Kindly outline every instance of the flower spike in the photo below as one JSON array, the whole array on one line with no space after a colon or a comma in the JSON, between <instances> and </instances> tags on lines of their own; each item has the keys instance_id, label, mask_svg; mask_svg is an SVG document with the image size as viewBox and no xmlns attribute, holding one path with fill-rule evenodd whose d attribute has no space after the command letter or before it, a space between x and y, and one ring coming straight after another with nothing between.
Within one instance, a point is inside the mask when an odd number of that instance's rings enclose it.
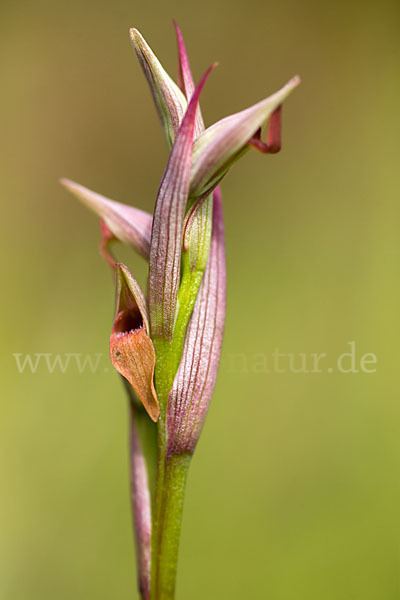
<instances>
[{"instance_id":1,"label":"flower spike","mask_svg":"<svg viewBox=\"0 0 400 600\"><path fill-rule=\"evenodd\" d=\"M180 269L184 215L190 187L190 176L196 112L201 91L208 76L215 65L212 65L206 72L197 87L192 97L177 135L159 189L154 213L150 255L149 284L149 304L152 335L171 340L175 322L175 315L180 275Z\"/></svg>"},{"instance_id":2,"label":"flower spike","mask_svg":"<svg viewBox=\"0 0 400 600\"><path fill-rule=\"evenodd\" d=\"M152 216L144 211L109 199L79 184L67 179L62 179L61 184L93 211L102 219L111 234L120 241L132 247L145 258L149 258L152 220Z\"/></svg>"},{"instance_id":3,"label":"flower spike","mask_svg":"<svg viewBox=\"0 0 400 600\"><path fill-rule=\"evenodd\" d=\"M187 331L181 362L170 393L167 412L168 454L178 454L193 453L204 422L216 380L224 327L226 299L226 274L223 221L221 195L218 187L214 192L213 226L209 258Z\"/></svg>"},{"instance_id":4,"label":"flower spike","mask_svg":"<svg viewBox=\"0 0 400 600\"><path fill-rule=\"evenodd\" d=\"M130 29L131 42L147 79L162 123L170 153L158 191L153 217L143 211L115 202L69 180L62 180L63 185L99 216L102 233L101 252L112 268L117 282L115 316L110 338L110 360L121 376L129 397L131 444L131 496L137 552L137 574L141 600L174 598L180 528L185 484L191 456L197 444L206 416L216 380L224 327L226 303L226 272L222 204L219 183L235 162L252 147L267 155L279 152L281 145L281 114L283 102L300 81L298 77L291 79L281 90L246 109L223 119L205 130L199 104L200 94L213 65L195 87L183 36L175 22L178 51L178 85L172 80L137 29ZM115 261L108 248L115 239L129 245L149 260L148 283L148 303L138 284L126 266Z\"/></svg>"},{"instance_id":5,"label":"flower spike","mask_svg":"<svg viewBox=\"0 0 400 600\"><path fill-rule=\"evenodd\" d=\"M153 344L149 334L149 322L146 301L142 291L126 266L121 263L116 263L116 303L115 318L110 339L110 351L111 361L115 369L129 381L152 420L157 422L159 414L159 405L153 381L155 362L155 353Z\"/></svg>"}]
</instances>

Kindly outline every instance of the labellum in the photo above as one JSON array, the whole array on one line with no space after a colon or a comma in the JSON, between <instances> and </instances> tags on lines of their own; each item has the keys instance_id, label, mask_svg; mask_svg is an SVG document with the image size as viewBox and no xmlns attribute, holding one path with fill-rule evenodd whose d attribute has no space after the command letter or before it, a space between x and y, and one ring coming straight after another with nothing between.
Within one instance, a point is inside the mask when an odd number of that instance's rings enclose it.
<instances>
[{"instance_id":1,"label":"labellum","mask_svg":"<svg viewBox=\"0 0 400 600\"><path fill-rule=\"evenodd\" d=\"M139 286L125 265L119 262L116 266L116 305L115 318L110 338L110 355L113 366L119 373L129 381L152 420L156 422L159 416L159 405L153 381L156 356L154 347L149 334L149 325L146 302L145 298Z\"/></svg>"}]
</instances>

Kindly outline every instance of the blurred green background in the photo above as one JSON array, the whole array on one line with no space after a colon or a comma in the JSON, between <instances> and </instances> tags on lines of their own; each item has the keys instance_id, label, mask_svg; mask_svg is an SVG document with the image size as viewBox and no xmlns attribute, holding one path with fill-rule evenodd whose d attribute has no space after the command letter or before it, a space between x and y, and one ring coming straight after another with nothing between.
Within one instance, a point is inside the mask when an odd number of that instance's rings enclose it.
<instances>
[{"instance_id":1,"label":"blurred green background","mask_svg":"<svg viewBox=\"0 0 400 600\"><path fill-rule=\"evenodd\" d=\"M400 540L399 273L399 7L395 1L319 3L315 0L170 2L2 0L0 14L2 242L2 352L0 540L0 598L6 600L137 599L128 486L126 402L118 377L108 368L107 343L113 312L113 288L110 273L98 254L99 232L97 220L57 184L64 175L118 200L152 211L167 152L145 80L128 41L128 26L138 26L172 75L176 72L176 52L171 17L178 19L186 38L196 80L214 59L221 63L204 90L202 105L207 124L256 102L298 72L304 81L284 106L284 150L275 157L249 152L223 181L228 263L228 305L226 334L217 388L206 425L191 468L185 508L177 600L264 598L274 600L392 600L400 598ZM50 374L42 362L35 373L18 371L14 354L102 354L99 371L80 374L76 365ZM260 353L269 357L277 349L283 353L327 353L322 373L259 372ZM367 352L377 356L376 373L327 371L354 340L357 360ZM122 248L120 255L143 281L145 263Z\"/></svg>"}]
</instances>

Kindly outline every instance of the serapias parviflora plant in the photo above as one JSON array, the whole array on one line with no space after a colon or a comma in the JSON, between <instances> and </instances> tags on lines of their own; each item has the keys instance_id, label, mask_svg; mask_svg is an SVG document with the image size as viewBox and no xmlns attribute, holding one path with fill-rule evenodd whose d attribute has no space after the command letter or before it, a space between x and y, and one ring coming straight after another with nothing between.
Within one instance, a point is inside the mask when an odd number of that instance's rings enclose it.
<instances>
[{"instance_id":1,"label":"serapias parviflora plant","mask_svg":"<svg viewBox=\"0 0 400 600\"><path fill-rule=\"evenodd\" d=\"M277 92L247 109L227 117L206 128L199 105L201 91L215 64L208 69L196 87L193 80L182 34L176 25L179 63L177 85L168 75L137 29L130 29L131 42L149 84L170 152L158 192L153 216L139 209L113 201L69 180L62 180L63 185L99 216L102 231L101 252L113 270L116 288L115 317L110 338L111 363L122 377L129 398L130 422L131 489L137 561L138 585L142 600L170 600L174 598L178 551L185 484L189 465L203 425L216 380L224 326L226 297L226 276L224 234L220 183L235 161L253 147L266 154L279 152L281 145L281 105L301 80L296 76ZM126 244L148 261L149 267L147 295L143 292L127 266L115 260L109 246L116 240ZM262 131L267 131L264 142Z\"/></svg>"}]
</instances>

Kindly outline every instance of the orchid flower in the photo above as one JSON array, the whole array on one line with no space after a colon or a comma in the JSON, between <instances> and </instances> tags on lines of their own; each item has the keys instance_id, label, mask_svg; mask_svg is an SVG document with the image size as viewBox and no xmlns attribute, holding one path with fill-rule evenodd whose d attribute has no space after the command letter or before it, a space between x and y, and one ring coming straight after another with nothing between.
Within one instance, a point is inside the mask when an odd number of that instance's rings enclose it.
<instances>
[{"instance_id":1,"label":"orchid flower","mask_svg":"<svg viewBox=\"0 0 400 600\"><path fill-rule=\"evenodd\" d=\"M116 288L115 316L110 339L111 363L122 377L128 393L130 412L132 505L136 544L138 584L142 600L168 600L174 598L179 539L186 476L205 418L216 380L225 319L226 289L225 247L220 182L237 160L252 147L268 155L278 152L281 146L281 108L283 102L300 81L296 76L279 91L247 109L222 119L210 127L205 127L199 104L202 89L215 64L209 68L195 87L184 42L179 26L175 25L178 45L178 84L169 76L140 33L135 28L130 31L131 42L148 82L170 152L158 192L153 216L141 210L109 199L67 179L61 183L100 217L102 234L101 251L114 273ZM144 293L126 265L116 262L109 246L116 241L126 244L149 262L148 293ZM262 130L267 127L266 140L262 141Z\"/></svg>"}]
</instances>

